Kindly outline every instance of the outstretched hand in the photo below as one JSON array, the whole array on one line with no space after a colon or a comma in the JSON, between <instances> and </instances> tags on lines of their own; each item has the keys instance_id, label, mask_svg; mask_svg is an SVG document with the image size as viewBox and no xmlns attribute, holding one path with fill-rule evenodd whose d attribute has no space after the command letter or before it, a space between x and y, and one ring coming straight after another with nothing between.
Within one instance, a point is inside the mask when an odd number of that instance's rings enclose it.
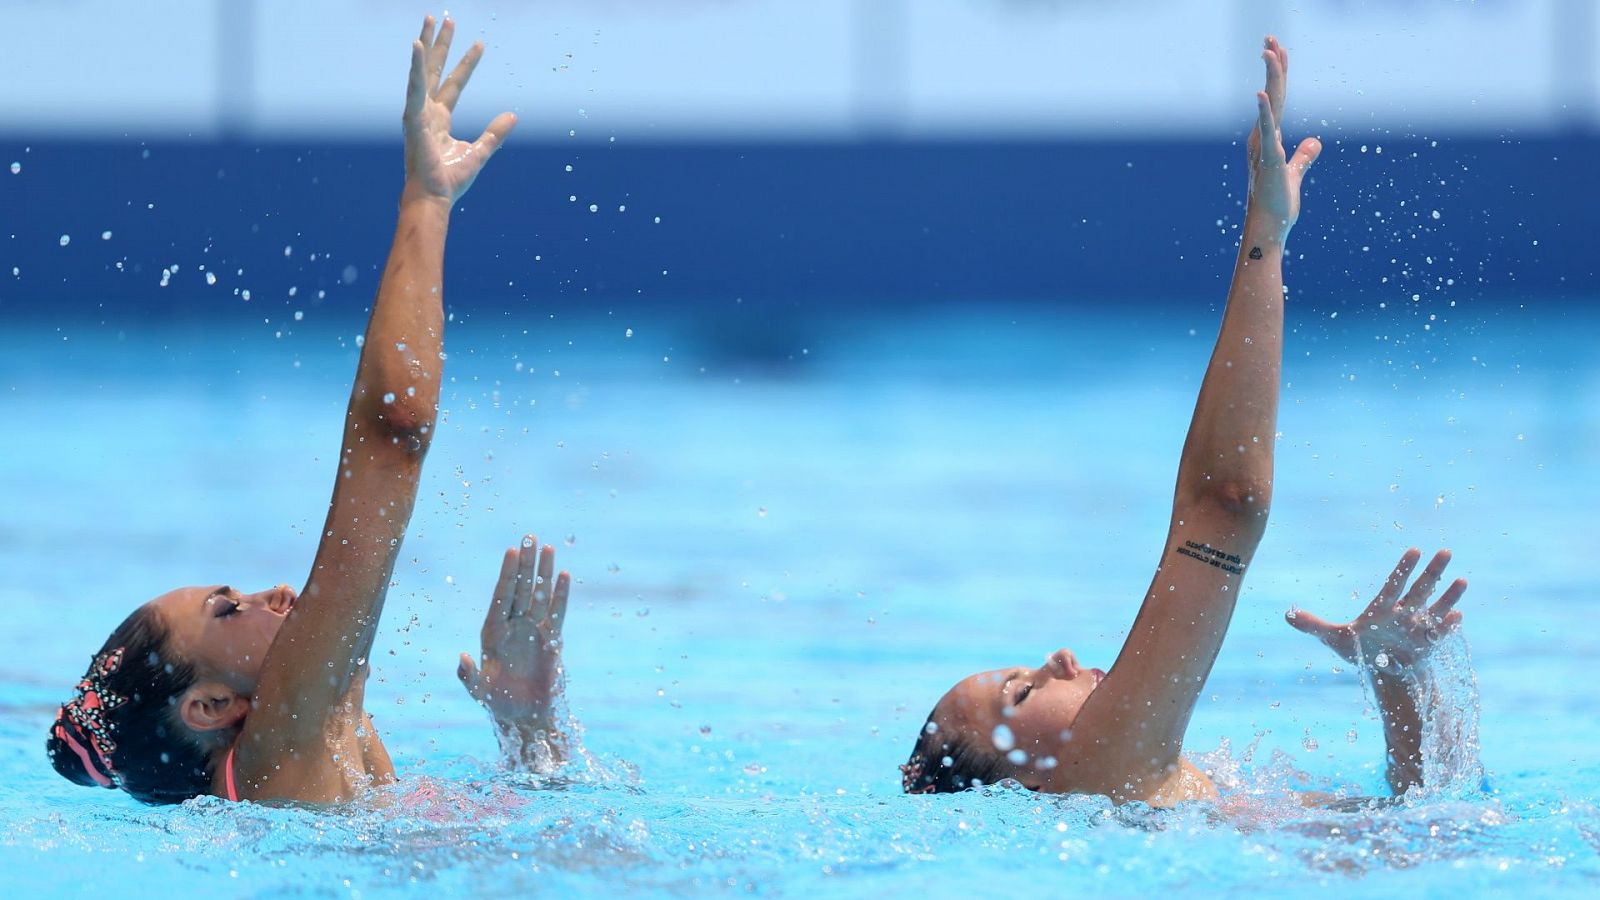
<instances>
[{"instance_id":1,"label":"outstretched hand","mask_svg":"<svg viewBox=\"0 0 1600 900\"><path fill-rule=\"evenodd\" d=\"M481 41L469 48L448 77L441 80L455 28L453 20L446 18L435 33L434 20L430 15L424 21L421 34L413 46L403 123L405 136L406 198L430 198L452 203L466 193L480 170L517 123L515 113L504 112L494 118L475 142L460 141L451 135L451 116L461 94L483 54Z\"/></svg>"},{"instance_id":2,"label":"outstretched hand","mask_svg":"<svg viewBox=\"0 0 1600 900\"><path fill-rule=\"evenodd\" d=\"M1413 548L1406 551L1382 589L1361 615L1346 624L1333 624L1305 611L1293 609L1286 616L1288 623L1298 630L1317 638L1348 662L1355 664L1362 658L1380 670L1405 670L1424 662L1438 640L1455 629L1462 620L1462 613L1453 609L1467 588L1466 579L1456 579L1432 607L1427 605L1452 557L1448 550L1439 550L1403 597L1401 592L1421 555L1420 550Z\"/></svg>"},{"instance_id":3,"label":"outstretched hand","mask_svg":"<svg viewBox=\"0 0 1600 900\"><path fill-rule=\"evenodd\" d=\"M540 548L535 537L527 535L519 548L508 548L481 633L481 662L475 663L470 654L462 653L457 675L472 697L489 709L497 721L509 726L547 724L554 703L562 692L561 633L568 602L570 575L564 571L553 579L554 548L548 545Z\"/></svg>"},{"instance_id":4,"label":"outstretched hand","mask_svg":"<svg viewBox=\"0 0 1600 900\"><path fill-rule=\"evenodd\" d=\"M1280 235L1286 236L1298 218L1300 207L1300 188L1304 174L1320 154L1323 145L1315 138L1307 138L1300 143L1292 158L1286 158L1281 132L1286 90L1288 54L1275 37L1267 36L1262 56L1267 68L1265 90L1257 92L1258 120L1248 139L1248 151L1251 170L1250 215L1261 217L1274 226Z\"/></svg>"}]
</instances>

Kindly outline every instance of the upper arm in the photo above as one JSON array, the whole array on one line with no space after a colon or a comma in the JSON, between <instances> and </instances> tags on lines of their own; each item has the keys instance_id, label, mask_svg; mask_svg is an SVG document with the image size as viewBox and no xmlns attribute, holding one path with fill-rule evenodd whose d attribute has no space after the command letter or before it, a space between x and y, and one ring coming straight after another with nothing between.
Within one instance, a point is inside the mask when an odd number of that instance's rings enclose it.
<instances>
[{"instance_id":1,"label":"upper arm","mask_svg":"<svg viewBox=\"0 0 1600 900\"><path fill-rule=\"evenodd\" d=\"M1131 784L1135 796L1172 773L1180 758L1183 735L1226 632L1244 573L1259 540L1259 528L1248 511L1224 502L1203 502L1176 510L1159 565L1137 617L1111 670L1085 703L1073 726L1073 741L1086 749L1072 754L1074 764L1062 773L1076 782L1074 789L1121 793Z\"/></svg>"}]
</instances>

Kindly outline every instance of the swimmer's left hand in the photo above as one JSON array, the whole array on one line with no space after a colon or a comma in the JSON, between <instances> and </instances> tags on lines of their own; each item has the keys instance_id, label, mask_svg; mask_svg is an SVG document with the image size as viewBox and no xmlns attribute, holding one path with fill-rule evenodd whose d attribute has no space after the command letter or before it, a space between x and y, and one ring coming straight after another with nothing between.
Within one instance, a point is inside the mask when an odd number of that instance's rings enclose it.
<instances>
[{"instance_id":1,"label":"swimmer's left hand","mask_svg":"<svg viewBox=\"0 0 1600 900\"><path fill-rule=\"evenodd\" d=\"M536 538L528 534L519 548L508 548L481 633L481 664L465 653L461 654L457 675L472 697L488 709L503 726L552 728L559 723L550 722L551 710L562 691L561 636L570 590L570 575L564 571L552 578L554 567L554 547L539 546Z\"/></svg>"},{"instance_id":2,"label":"swimmer's left hand","mask_svg":"<svg viewBox=\"0 0 1600 900\"><path fill-rule=\"evenodd\" d=\"M1424 663L1438 640L1458 627L1463 615L1453 608L1467 589L1466 579L1456 579L1432 607L1427 605L1452 557L1448 550L1439 550L1404 596L1400 594L1422 553L1414 548L1407 550L1377 596L1359 616L1347 623L1335 624L1296 608L1285 616L1291 627L1317 638L1345 660L1356 665L1362 660L1382 671L1405 671Z\"/></svg>"},{"instance_id":3,"label":"swimmer's left hand","mask_svg":"<svg viewBox=\"0 0 1600 900\"><path fill-rule=\"evenodd\" d=\"M435 35L433 17L425 18L419 39L414 42L403 122L405 139L406 186L402 195L402 204L412 200L429 200L451 205L467 191L479 172L517 123L516 115L506 111L495 117L475 142L456 140L450 133L453 110L483 53L481 41L468 49L448 78L441 79L455 29L454 21L446 18Z\"/></svg>"}]
</instances>

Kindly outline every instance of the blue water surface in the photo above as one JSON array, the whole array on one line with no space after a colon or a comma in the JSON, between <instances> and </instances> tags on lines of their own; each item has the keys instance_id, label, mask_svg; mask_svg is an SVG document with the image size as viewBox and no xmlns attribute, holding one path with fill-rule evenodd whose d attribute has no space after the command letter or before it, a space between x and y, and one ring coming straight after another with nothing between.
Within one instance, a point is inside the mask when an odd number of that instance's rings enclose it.
<instances>
[{"instance_id":1,"label":"blue water surface","mask_svg":"<svg viewBox=\"0 0 1600 900\"><path fill-rule=\"evenodd\" d=\"M0 373L7 431L0 485L0 808L0 869L19 896L82 890L85 874L132 897L183 890L250 896L380 897L423 891L498 896L581 892L990 895L1045 892L1445 895L1480 890L1535 895L1600 889L1600 768L1595 757L1592 513L1600 499L1600 376L1593 316L1551 303L1349 303L1340 316L1294 314L1287 339L1275 508L1229 635L1189 732L1189 754L1215 771L1228 802L1161 813L1002 788L951 796L902 796L897 769L932 702L961 675L1072 647L1087 664L1109 665L1147 584L1164 535L1178 453L1218 317L1218 297L1066 310L979 305L883 316L823 310L804 338L766 334L761 355L724 353L710 311L483 316L452 322L443 416L379 638L368 702L406 781L343 809L278 808L208 799L160 809L59 779L42 754L46 725L106 633L136 604L179 583L302 583L325 508L360 322L328 313L151 325L125 319L8 329ZM1475 673L1487 794L1465 783L1391 808L1302 809L1287 801L1288 787L1382 794L1382 738L1353 671L1281 621L1292 603L1332 615L1356 612L1407 546L1454 549L1453 573L1471 578L1458 674ZM454 681L455 654L472 649L502 550L527 530L552 543L577 579L567 631L568 695L589 755L549 779L504 772L486 719Z\"/></svg>"}]
</instances>

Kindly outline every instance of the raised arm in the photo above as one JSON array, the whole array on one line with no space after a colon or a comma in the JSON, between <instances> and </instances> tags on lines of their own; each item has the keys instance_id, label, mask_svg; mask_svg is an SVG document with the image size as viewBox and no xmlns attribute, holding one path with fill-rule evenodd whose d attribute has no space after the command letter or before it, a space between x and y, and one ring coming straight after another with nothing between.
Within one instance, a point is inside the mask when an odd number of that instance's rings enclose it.
<instances>
[{"instance_id":1,"label":"raised arm","mask_svg":"<svg viewBox=\"0 0 1600 900\"><path fill-rule=\"evenodd\" d=\"M1395 796L1423 783L1422 744L1424 700L1435 691L1429 660L1434 646L1441 638L1459 626L1463 614L1453 609L1468 587L1465 579L1456 579L1434 605L1428 605L1452 556L1448 550L1440 550L1405 594L1400 595L1421 554L1415 547L1405 552L1393 572L1364 612L1348 623L1334 624L1303 610L1291 610L1286 617L1290 625L1317 638L1347 662L1359 666L1372 689L1382 721L1386 745L1386 779Z\"/></svg>"},{"instance_id":2,"label":"raised arm","mask_svg":"<svg viewBox=\"0 0 1600 900\"><path fill-rule=\"evenodd\" d=\"M401 194L396 232L371 314L346 414L337 473L325 525L308 582L269 652L238 749L237 770L251 797L316 795L293 782L307 767L282 765L285 759L327 752L327 735L336 718L360 717L359 688L394 565L413 509L422 463L433 437L441 370L443 253L451 209L516 122L510 112L498 116L475 142L462 142L450 137L451 113L483 50L474 44L448 78L440 81L455 26L447 19L436 33L430 16L413 48L404 116L406 181Z\"/></svg>"},{"instance_id":3,"label":"raised arm","mask_svg":"<svg viewBox=\"0 0 1600 900\"><path fill-rule=\"evenodd\" d=\"M1157 572L1115 665L1085 704L1074 726L1072 742L1092 744L1069 753L1058 771L1059 789L1105 792L1119 799L1148 799L1159 794L1177 774L1183 734L1229 624L1241 581L1265 528L1271 495L1284 303L1282 267L1285 240L1298 215L1301 178L1320 152L1320 142L1309 138L1286 160L1279 131L1285 96L1287 53L1269 36L1264 52L1267 88L1257 94L1258 118L1248 142L1252 181L1239 252L1219 336L1204 377L1180 461L1171 522Z\"/></svg>"}]
</instances>

